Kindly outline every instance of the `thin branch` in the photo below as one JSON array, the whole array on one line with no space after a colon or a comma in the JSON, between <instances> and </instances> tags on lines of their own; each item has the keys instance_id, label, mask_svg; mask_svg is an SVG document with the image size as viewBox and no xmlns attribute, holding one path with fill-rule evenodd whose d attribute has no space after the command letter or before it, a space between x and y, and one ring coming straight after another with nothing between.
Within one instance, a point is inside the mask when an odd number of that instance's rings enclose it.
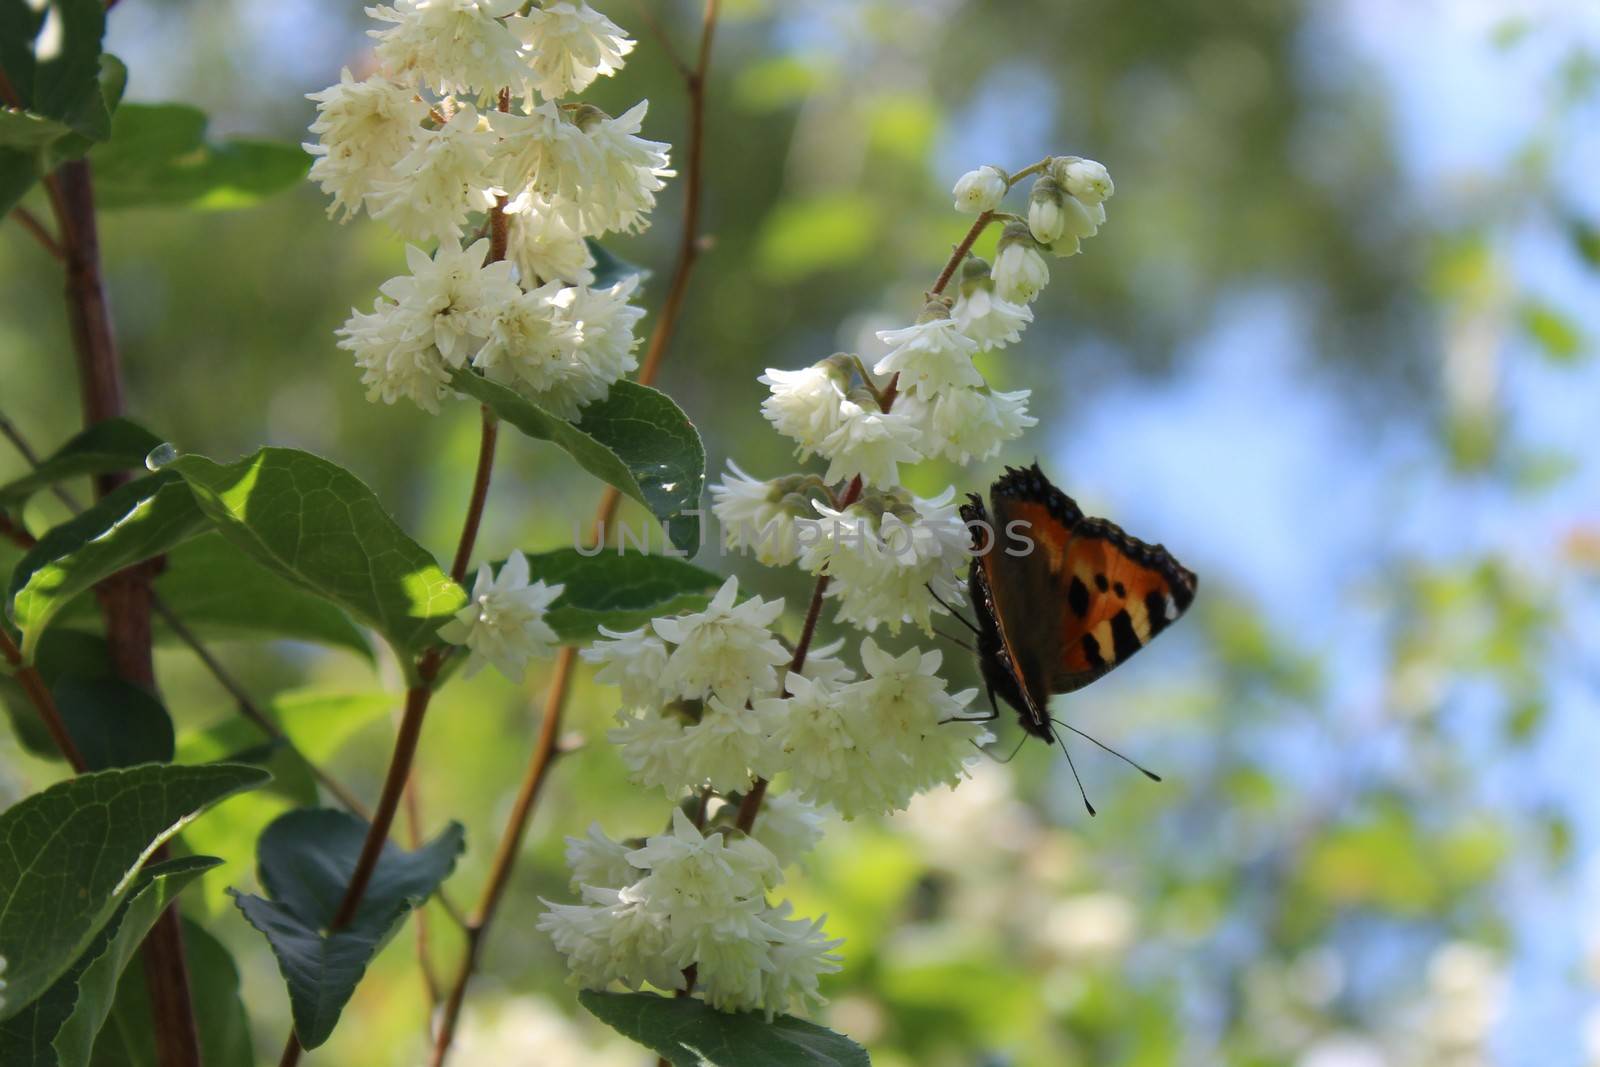
<instances>
[{"instance_id":1,"label":"thin branch","mask_svg":"<svg viewBox=\"0 0 1600 1067\"><path fill-rule=\"evenodd\" d=\"M18 523L3 513L0 513L0 534L25 550L33 548L37 543L37 539Z\"/></svg>"},{"instance_id":2,"label":"thin branch","mask_svg":"<svg viewBox=\"0 0 1600 1067\"><path fill-rule=\"evenodd\" d=\"M547 693L541 726L478 908L467 929L468 939L462 962L439 1021L432 1060L433 1067L442 1067L453 1040L468 986L478 964L483 939L505 891L541 789L558 752L558 739L576 661L576 648L565 645L558 654ZM678 323L692 270L705 244L699 230L704 181L705 89L720 0L705 0L696 64L691 70L673 58L683 72L690 111L683 225L669 289L656 322L637 379L640 384L652 383ZM616 490L608 486L599 501L590 533L590 544L600 544L621 499ZM665 45L665 35L647 13L646 18Z\"/></svg>"},{"instance_id":3,"label":"thin branch","mask_svg":"<svg viewBox=\"0 0 1600 1067\"><path fill-rule=\"evenodd\" d=\"M15 670L17 679L35 707L57 747L77 774L85 773L87 766L81 753L66 727L48 687L35 667L24 665L20 650L1 626L0 628L0 653Z\"/></svg>"},{"instance_id":4,"label":"thin branch","mask_svg":"<svg viewBox=\"0 0 1600 1067\"><path fill-rule=\"evenodd\" d=\"M65 254L61 246L39 218L26 208L19 205L12 209L11 214L34 238L46 252L58 261L64 261Z\"/></svg>"}]
</instances>

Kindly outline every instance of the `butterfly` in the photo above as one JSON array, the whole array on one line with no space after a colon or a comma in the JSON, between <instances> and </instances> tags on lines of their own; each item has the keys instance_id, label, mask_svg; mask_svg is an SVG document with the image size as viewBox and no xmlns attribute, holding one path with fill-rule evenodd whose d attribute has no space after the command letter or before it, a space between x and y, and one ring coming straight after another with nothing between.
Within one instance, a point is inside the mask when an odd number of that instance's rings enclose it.
<instances>
[{"instance_id":1,"label":"butterfly","mask_svg":"<svg viewBox=\"0 0 1600 1067\"><path fill-rule=\"evenodd\" d=\"M997 716L996 694L1015 710L1024 731L1049 743L1060 742L1051 724L1082 732L1048 716L1049 697L1086 687L1128 659L1179 618L1193 602L1198 578L1163 547L1138 540L1107 520L1088 517L1034 465L1027 469L1009 468L991 487L992 518L976 493L959 509L974 538L967 591L977 615L976 650L992 708L988 720ZM1157 776L1133 763L1152 779Z\"/></svg>"}]
</instances>

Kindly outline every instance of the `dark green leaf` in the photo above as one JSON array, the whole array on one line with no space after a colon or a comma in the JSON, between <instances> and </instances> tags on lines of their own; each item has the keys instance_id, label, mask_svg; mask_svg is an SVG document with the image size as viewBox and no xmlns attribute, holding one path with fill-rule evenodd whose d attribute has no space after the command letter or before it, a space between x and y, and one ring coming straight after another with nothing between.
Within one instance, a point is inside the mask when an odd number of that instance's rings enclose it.
<instances>
[{"instance_id":1,"label":"dark green leaf","mask_svg":"<svg viewBox=\"0 0 1600 1067\"><path fill-rule=\"evenodd\" d=\"M585 1008L617 1031L666 1058L675 1067L748 1067L757 1063L765 1067L869 1067L867 1051L848 1038L810 1022L782 1014L769 1022L759 1013L723 1013L694 998L663 997L646 993L621 994L584 991L578 997Z\"/></svg>"},{"instance_id":2,"label":"dark green leaf","mask_svg":"<svg viewBox=\"0 0 1600 1067\"><path fill-rule=\"evenodd\" d=\"M463 368L454 373L450 386L489 406L496 414L528 436L553 443L567 452L586 470L641 503L666 524L672 544L682 551L699 548L699 518L697 509L704 478L705 456L700 436L685 414L664 393L626 381L614 382L607 397L584 408L576 425L558 417L506 387Z\"/></svg>"},{"instance_id":3,"label":"dark green leaf","mask_svg":"<svg viewBox=\"0 0 1600 1067\"><path fill-rule=\"evenodd\" d=\"M267 937L288 987L296 1034L308 1050L326 1042L368 963L410 910L424 901L452 871L464 845L462 826L453 822L434 841L411 853L387 842L356 915L349 925L331 934L325 932L338 910L369 827L365 821L342 811L322 809L288 812L272 823L257 841L258 877L269 898L235 892L236 903L248 921Z\"/></svg>"},{"instance_id":4,"label":"dark green leaf","mask_svg":"<svg viewBox=\"0 0 1600 1067\"><path fill-rule=\"evenodd\" d=\"M241 998L239 974L227 949L199 925L186 919L181 922L204 1067L253 1067L255 1061L248 1020ZM109 1023L101 1031L93 1051L90 1067L161 1067L151 1027L152 1015L142 967L131 967L124 971Z\"/></svg>"},{"instance_id":5,"label":"dark green leaf","mask_svg":"<svg viewBox=\"0 0 1600 1067\"><path fill-rule=\"evenodd\" d=\"M287 638L349 649L370 661L373 651L364 632L337 606L281 578L220 534L205 534L178 547L167 555L166 566L153 585L158 596L186 626L200 636L218 639ZM157 621L158 636L169 636Z\"/></svg>"},{"instance_id":6,"label":"dark green leaf","mask_svg":"<svg viewBox=\"0 0 1600 1067\"><path fill-rule=\"evenodd\" d=\"M11 1067L85 1067L97 1034L111 1012L119 979L145 936L159 916L187 884L222 861L211 857L191 856L143 868L121 906L67 973L20 1013L0 1025L0 1061Z\"/></svg>"},{"instance_id":7,"label":"dark green leaf","mask_svg":"<svg viewBox=\"0 0 1600 1067\"><path fill-rule=\"evenodd\" d=\"M0 815L0 955L8 960L6 1000L0 1019L16 1013L48 988L80 955L119 906L146 857L201 811L232 793L261 784L268 776L257 768L218 764L205 766L148 765L81 775L26 798Z\"/></svg>"},{"instance_id":8,"label":"dark green leaf","mask_svg":"<svg viewBox=\"0 0 1600 1067\"><path fill-rule=\"evenodd\" d=\"M52 686L53 696L68 730L90 770L132 766L142 763L170 763L174 752L174 733L172 721L163 704L146 690L115 678L88 679L65 675Z\"/></svg>"},{"instance_id":9,"label":"dark green leaf","mask_svg":"<svg viewBox=\"0 0 1600 1067\"><path fill-rule=\"evenodd\" d=\"M205 529L209 522L181 477L174 472L162 472L121 486L88 509L46 533L13 572L11 588L11 616L22 633L24 657L31 663L38 640L54 616L73 598L119 570L165 552Z\"/></svg>"},{"instance_id":10,"label":"dark green leaf","mask_svg":"<svg viewBox=\"0 0 1600 1067\"><path fill-rule=\"evenodd\" d=\"M301 182L309 168L310 158L298 145L234 139L212 144L205 141L206 116L199 110L184 104L129 104L120 107L111 121L111 138L90 153L95 169L97 204L105 209L166 204L186 204L205 209L223 209L247 206Z\"/></svg>"},{"instance_id":11,"label":"dark green leaf","mask_svg":"<svg viewBox=\"0 0 1600 1067\"><path fill-rule=\"evenodd\" d=\"M54 121L94 137L105 137L110 117L99 89L101 42L106 22L102 0L47 0L43 5L25 0L0 0L0 64L24 111Z\"/></svg>"},{"instance_id":12,"label":"dark green leaf","mask_svg":"<svg viewBox=\"0 0 1600 1067\"><path fill-rule=\"evenodd\" d=\"M171 460L163 469L186 478L201 508L233 543L291 583L331 601L378 631L391 643L408 672L414 672L416 655L433 643L436 627L465 603L467 594L443 572L428 552L409 538L387 513L371 490L351 473L320 457L293 449L267 448L225 467L195 454Z\"/></svg>"},{"instance_id":13,"label":"dark green leaf","mask_svg":"<svg viewBox=\"0 0 1600 1067\"><path fill-rule=\"evenodd\" d=\"M46 459L31 473L0 487L0 507L15 507L37 491L71 478L130 469L142 469L147 455L162 443L161 439L130 419L113 418L95 424L74 437Z\"/></svg>"},{"instance_id":14,"label":"dark green leaf","mask_svg":"<svg viewBox=\"0 0 1600 1067\"><path fill-rule=\"evenodd\" d=\"M97 635L56 627L46 632L38 645L34 665L47 685L53 689L58 681L67 677L88 681L115 677L105 640ZM4 701L18 739L32 754L50 759L64 759L39 717L38 711L19 682L0 674L0 700Z\"/></svg>"},{"instance_id":15,"label":"dark green leaf","mask_svg":"<svg viewBox=\"0 0 1600 1067\"><path fill-rule=\"evenodd\" d=\"M622 259L616 256L592 237L587 237L585 241L594 260L592 288L608 288L629 277L637 276L641 284L650 277L651 272L645 268Z\"/></svg>"},{"instance_id":16,"label":"dark green leaf","mask_svg":"<svg viewBox=\"0 0 1600 1067\"><path fill-rule=\"evenodd\" d=\"M546 621L566 643L582 643L594 639L598 625L616 630L636 628L654 617L702 608L723 579L678 558L606 549L588 557L571 548L527 555L531 579L566 586L547 613Z\"/></svg>"},{"instance_id":17,"label":"dark green leaf","mask_svg":"<svg viewBox=\"0 0 1600 1067\"><path fill-rule=\"evenodd\" d=\"M34 154L0 144L0 217L10 212L38 179L40 173Z\"/></svg>"}]
</instances>

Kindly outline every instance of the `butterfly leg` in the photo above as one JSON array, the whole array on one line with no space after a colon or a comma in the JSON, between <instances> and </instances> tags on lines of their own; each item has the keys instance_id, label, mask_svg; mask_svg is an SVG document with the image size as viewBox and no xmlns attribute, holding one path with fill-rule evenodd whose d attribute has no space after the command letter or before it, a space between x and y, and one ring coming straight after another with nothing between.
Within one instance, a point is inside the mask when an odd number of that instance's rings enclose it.
<instances>
[{"instance_id":1,"label":"butterfly leg","mask_svg":"<svg viewBox=\"0 0 1600 1067\"><path fill-rule=\"evenodd\" d=\"M950 717L940 721L938 725L954 722L976 722L980 723L993 721L999 717L999 713L992 685L987 687L987 693L991 711L986 715Z\"/></svg>"}]
</instances>

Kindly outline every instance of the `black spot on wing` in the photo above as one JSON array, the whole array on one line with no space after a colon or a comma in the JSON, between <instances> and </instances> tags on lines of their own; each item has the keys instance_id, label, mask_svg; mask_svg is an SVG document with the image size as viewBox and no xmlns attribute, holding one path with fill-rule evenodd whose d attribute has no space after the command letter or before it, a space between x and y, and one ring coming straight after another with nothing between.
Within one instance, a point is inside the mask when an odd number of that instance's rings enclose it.
<instances>
[{"instance_id":1,"label":"black spot on wing","mask_svg":"<svg viewBox=\"0 0 1600 1067\"><path fill-rule=\"evenodd\" d=\"M1074 575L1069 586L1067 599L1069 606L1075 615L1081 619L1086 617L1089 605L1089 596L1088 589L1078 577Z\"/></svg>"},{"instance_id":2,"label":"black spot on wing","mask_svg":"<svg viewBox=\"0 0 1600 1067\"><path fill-rule=\"evenodd\" d=\"M1167 598L1165 593L1158 589L1147 594L1144 599L1144 603L1152 638L1167 627L1171 621L1167 616Z\"/></svg>"},{"instance_id":3,"label":"black spot on wing","mask_svg":"<svg viewBox=\"0 0 1600 1067\"><path fill-rule=\"evenodd\" d=\"M1104 593L1108 591L1109 585L1105 574L1096 574L1094 580L1096 587L1099 592Z\"/></svg>"},{"instance_id":4,"label":"black spot on wing","mask_svg":"<svg viewBox=\"0 0 1600 1067\"><path fill-rule=\"evenodd\" d=\"M1112 587L1114 592L1117 597L1125 599L1127 595L1126 588L1122 582L1119 581L1114 583Z\"/></svg>"},{"instance_id":5,"label":"black spot on wing","mask_svg":"<svg viewBox=\"0 0 1600 1067\"><path fill-rule=\"evenodd\" d=\"M1085 633L1081 642L1086 660L1093 669L1097 671L1104 669L1106 665L1099 643L1092 633Z\"/></svg>"},{"instance_id":6,"label":"black spot on wing","mask_svg":"<svg viewBox=\"0 0 1600 1067\"><path fill-rule=\"evenodd\" d=\"M1121 662L1139 650L1143 645L1134 628L1130 614L1124 609L1115 614L1110 621L1114 654L1117 661Z\"/></svg>"}]
</instances>

